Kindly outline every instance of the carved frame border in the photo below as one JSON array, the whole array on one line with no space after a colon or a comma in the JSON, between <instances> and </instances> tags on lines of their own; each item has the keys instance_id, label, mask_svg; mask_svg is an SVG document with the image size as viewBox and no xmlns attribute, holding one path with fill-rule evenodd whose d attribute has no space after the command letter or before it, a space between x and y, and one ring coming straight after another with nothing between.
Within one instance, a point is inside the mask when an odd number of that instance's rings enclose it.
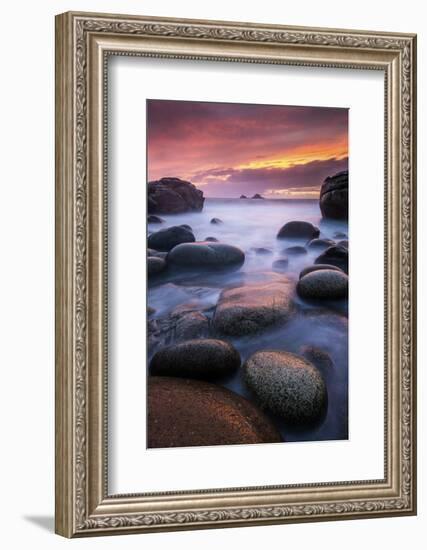
<instances>
[{"instance_id":1,"label":"carved frame border","mask_svg":"<svg viewBox=\"0 0 427 550\"><path fill-rule=\"evenodd\" d=\"M416 510L415 317L416 300L415 227L415 183L416 39L415 35L260 25L243 23L183 20L70 12L56 17L56 380L56 532L67 537L138 532L414 514ZM385 142L387 201L390 211L385 213L390 283L387 292L389 307L385 314L389 339L386 343L390 365L386 374L386 386L389 392L386 415L385 479L343 483L136 495L108 495L106 480L106 457L105 340L103 332L105 249L105 197L100 186L105 182L106 59L112 54L258 63L280 63L327 67L366 68L384 70L386 83L385 110L387 134Z\"/></svg>"}]
</instances>

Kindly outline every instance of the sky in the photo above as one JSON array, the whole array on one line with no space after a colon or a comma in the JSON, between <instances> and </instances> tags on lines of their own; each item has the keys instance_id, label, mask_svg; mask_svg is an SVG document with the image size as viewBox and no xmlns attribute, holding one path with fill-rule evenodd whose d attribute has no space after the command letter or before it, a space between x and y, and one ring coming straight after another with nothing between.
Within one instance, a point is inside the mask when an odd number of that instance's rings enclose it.
<instances>
[{"instance_id":1,"label":"sky","mask_svg":"<svg viewBox=\"0 0 427 550\"><path fill-rule=\"evenodd\" d=\"M242 194L249 196L258 193L267 198L317 198L321 184L326 177L348 168L348 109L337 108L264 105L161 100L147 100L148 182L165 177L177 177L190 181L203 191L206 197L238 197Z\"/></svg>"}]
</instances>

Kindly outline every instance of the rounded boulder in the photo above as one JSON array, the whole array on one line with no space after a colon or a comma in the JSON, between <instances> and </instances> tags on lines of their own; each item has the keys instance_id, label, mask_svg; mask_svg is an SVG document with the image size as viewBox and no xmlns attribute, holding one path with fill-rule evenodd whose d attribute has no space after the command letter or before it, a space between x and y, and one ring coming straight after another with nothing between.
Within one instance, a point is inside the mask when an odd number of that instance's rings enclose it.
<instances>
[{"instance_id":1,"label":"rounded boulder","mask_svg":"<svg viewBox=\"0 0 427 550\"><path fill-rule=\"evenodd\" d=\"M148 247L160 251L169 251L176 246L182 243L190 243L195 241L194 234L187 228L180 226L174 226L163 229L151 234L148 238Z\"/></svg>"},{"instance_id":2,"label":"rounded boulder","mask_svg":"<svg viewBox=\"0 0 427 550\"><path fill-rule=\"evenodd\" d=\"M286 238L295 239L302 239L311 240L318 237L320 233L319 229L312 224L308 222L304 221L292 221L285 224L279 231L276 238L282 239Z\"/></svg>"},{"instance_id":3,"label":"rounded boulder","mask_svg":"<svg viewBox=\"0 0 427 550\"><path fill-rule=\"evenodd\" d=\"M311 299L324 299L333 300L346 298L348 294L348 276L341 272L334 270L329 270L318 270L307 274L298 281L297 286L297 292L302 298Z\"/></svg>"},{"instance_id":4,"label":"rounded boulder","mask_svg":"<svg viewBox=\"0 0 427 550\"><path fill-rule=\"evenodd\" d=\"M184 243L178 245L171 250L168 255L168 261L173 264L183 267L190 268L202 268L221 269L239 266L245 261L245 254L240 248L230 245L222 243L202 241L204 242Z\"/></svg>"}]
</instances>

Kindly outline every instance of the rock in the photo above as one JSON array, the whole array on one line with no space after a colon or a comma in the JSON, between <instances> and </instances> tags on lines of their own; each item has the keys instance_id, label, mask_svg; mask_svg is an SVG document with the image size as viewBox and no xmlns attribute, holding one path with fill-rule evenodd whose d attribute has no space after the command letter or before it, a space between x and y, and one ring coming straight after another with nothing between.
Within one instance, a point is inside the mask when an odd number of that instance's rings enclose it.
<instances>
[{"instance_id":1,"label":"rock","mask_svg":"<svg viewBox=\"0 0 427 550\"><path fill-rule=\"evenodd\" d=\"M345 298L348 294L348 276L341 272L334 270L318 270L307 274L300 279L297 284L297 292L302 298L311 299L327 299L332 300Z\"/></svg>"},{"instance_id":2,"label":"rock","mask_svg":"<svg viewBox=\"0 0 427 550\"><path fill-rule=\"evenodd\" d=\"M188 231L193 232L193 230L191 226L187 224L181 224L180 227L181 227L188 230Z\"/></svg>"},{"instance_id":3,"label":"rock","mask_svg":"<svg viewBox=\"0 0 427 550\"><path fill-rule=\"evenodd\" d=\"M347 249L349 248L349 241L347 240L340 240L342 241L337 242L337 246L339 246L343 247Z\"/></svg>"},{"instance_id":4,"label":"rock","mask_svg":"<svg viewBox=\"0 0 427 550\"><path fill-rule=\"evenodd\" d=\"M319 229L312 224L308 222L302 221L292 221L285 224L279 231L276 237L280 239L286 238L299 239L303 239L310 240L318 237L320 233Z\"/></svg>"},{"instance_id":5,"label":"rock","mask_svg":"<svg viewBox=\"0 0 427 550\"><path fill-rule=\"evenodd\" d=\"M318 238L310 241L307 246L311 249L321 249L319 250L325 249L336 244L335 243L334 241L329 239L322 239Z\"/></svg>"},{"instance_id":6,"label":"rock","mask_svg":"<svg viewBox=\"0 0 427 550\"><path fill-rule=\"evenodd\" d=\"M147 257L156 257L165 259L167 255L167 252L162 252L152 249L148 248L147 251Z\"/></svg>"},{"instance_id":7,"label":"rock","mask_svg":"<svg viewBox=\"0 0 427 550\"><path fill-rule=\"evenodd\" d=\"M210 221L211 224L218 225L223 223L223 221L221 219L217 218L212 218Z\"/></svg>"},{"instance_id":8,"label":"rock","mask_svg":"<svg viewBox=\"0 0 427 550\"><path fill-rule=\"evenodd\" d=\"M308 361L304 358L285 351L260 351L253 354L244 365L244 377L247 384L254 393L261 405L282 418L291 425L307 425L319 420L325 412L327 407L327 392L325 383L319 371Z\"/></svg>"},{"instance_id":9,"label":"rock","mask_svg":"<svg viewBox=\"0 0 427 550\"><path fill-rule=\"evenodd\" d=\"M209 236L211 237L207 237L203 240L206 242L219 242L219 240L217 238L213 237Z\"/></svg>"},{"instance_id":10,"label":"rock","mask_svg":"<svg viewBox=\"0 0 427 550\"><path fill-rule=\"evenodd\" d=\"M240 199L246 199L249 198L245 195L242 195L241 194Z\"/></svg>"},{"instance_id":11,"label":"rock","mask_svg":"<svg viewBox=\"0 0 427 550\"><path fill-rule=\"evenodd\" d=\"M181 244L175 247L169 252L168 261L169 262L182 267L193 268L201 268L222 269L239 266L245 261L245 255L243 251L237 247L223 243L209 242L197 242L193 243L187 243Z\"/></svg>"},{"instance_id":12,"label":"rock","mask_svg":"<svg viewBox=\"0 0 427 550\"><path fill-rule=\"evenodd\" d=\"M286 270L288 267L289 261L287 257L283 257L283 258L277 260L273 262L272 267L277 270L282 271Z\"/></svg>"},{"instance_id":13,"label":"rock","mask_svg":"<svg viewBox=\"0 0 427 550\"><path fill-rule=\"evenodd\" d=\"M154 215L149 215L147 218L147 222L150 223L156 223L161 224L159 223L164 223L164 219L163 219L158 216Z\"/></svg>"},{"instance_id":14,"label":"rock","mask_svg":"<svg viewBox=\"0 0 427 550\"><path fill-rule=\"evenodd\" d=\"M258 255L269 255L273 254L272 250L262 247L254 247L250 249Z\"/></svg>"},{"instance_id":15,"label":"rock","mask_svg":"<svg viewBox=\"0 0 427 550\"><path fill-rule=\"evenodd\" d=\"M323 375L327 375L331 374L334 368L334 364L329 354L325 351L317 347L309 345L300 347L300 354L317 367Z\"/></svg>"},{"instance_id":16,"label":"rock","mask_svg":"<svg viewBox=\"0 0 427 550\"><path fill-rule=\"evenodd\" d=\"M147 425L147 443L149 448L202 446L281 442L281 436L271 421L251 402L229 390L220 386L205 382L176 378L149 376L147 387L148 414Z\"/></svg>"},{"instance_id":17,"label":"rock","mask_svg":"<svg viewBox=\"0 0 427 550\"><path fill-rule=\"evenodd\" d=\"M325 179L320 191L320 209L324 218L343 219L348 219L348 171L343 171Z\"/></svg>"},{"instance_id":18,"label":"rock","mask_svg":"<svg viewBox=\"0 0 427 550\"><path fill-rule=\"evenodd\" d=\"M218 301L213 320L214 327L220 333L235 336L242 336L260 331L276 323L287 321L293 310L294 286L290 279L281 276L280 281L268 283L250 284L240 287L223 290Z\"/></svg>"},{"instance_id":19,"label":"rock","mask_svg":"<svg viewBox=\"0 0 427 550\"><path fill-rule=\"evenodd\" d=\"M312 265L305 268L301 271L299 277L300 279L309 273L320 270L334 270L338 271L343 272L340 268L329 264L315 264L317 265Z\"/></svg>"},{"instance_id":20,"label":"rock","mask_svg":"<svg viewBox=\"0 0 427 550\"><path fill-rule=\"evenodd\" d=\"M159 180L149 182L147 187L148 193L148 213L153 214L162 214L181 213L189 211L202 211L204 202L203 192L199 190L190 182L173 177L166 177Z\"/></svg>"},{"instance_id":21,"label":"rock","mask_svg":"<svg viewBox=\"0 0 427 550\"><path fill-rule=\"evenodd\" d=\"M236 349L229 343L222 340L212 339L195 339L176 344L162 349L155 354L152 359L150 365L150 374L157 376L174 376L187 378L206 379L211 379L220 378L231 374L239 368L241 363L240 356Z\"/></svg>"},{"instance_id":22,"label":"rock","mask_svg":"<svg viewBox=\"0 0 427 550\"><path fill-rule=\"evenodd\" d=\"M257 193L255 194L250 198L255 199L264 199L264 197Z\"/></svg>"},{"instance_id":23,"label":"rock","mask_svg":"<svg viewBox=\"0 0 427 550\"><path fill-rule=\"evenodd\" d=\"M334 234L334 238L339 239L347 239L347 234L346 234L342 232L337 232Z\"/></svg>"},{"instance_id":24,"label":"rock","mask_svg":"<svg viewBox=\"0 0 427 550\"><path fill-rule=\"evenodd\" d=\"M151 256L147 258L147 275L149 278L158 274L165 270L167 265L165 260L163 258L155 257L151 257Z\"/></svg>"},{"instance_id":25,"label":"rock","mask_svg":"<svg viewBox=\"0 0 427 550\"><path fill-rule=\"evenodd\" d=\"M283 254L291 256L299 256L307 254L307 250L302 246L293 246L285 248L282 252Z\"/></svg>"},{"instance_id":26,"label":"rock","mask_svg":"<svg viewBox=\"0 0 427 550\"><path fill-rule=\"evenodd\" d=\"M333 265L340 268L346 273L348 273L348 251L346 248L339 246L332 246L324 251L321 255L317 257L314 263L317 264L328 264Z\"/></svg>"},{"instance_id":27,"label":"rock","mask_svg":"<svg viewBox=\"0 0 427 550\"><path fill-rule=\"evenodd\" d=\"M173 226L168 228L160 230L151 234L148 238L148 247L160 251L169 251L180 243L190 243L195 241L195 238L192 232L185 228L178 226Z\"/></svg>"}]
</instances>

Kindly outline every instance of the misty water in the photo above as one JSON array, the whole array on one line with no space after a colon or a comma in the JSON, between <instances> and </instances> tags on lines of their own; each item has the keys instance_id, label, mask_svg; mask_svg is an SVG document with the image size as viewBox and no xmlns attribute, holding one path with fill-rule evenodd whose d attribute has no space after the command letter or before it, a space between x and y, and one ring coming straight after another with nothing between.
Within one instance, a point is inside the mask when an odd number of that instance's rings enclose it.
<instances>
[{"instance_id":1,"label":"misty water","mask_svg":"<svg viewBox=\"0 0 427 550\"><path fill-rule=\"evenodd\" d=\"M162 318L179 305L191 305L192 309L202 311L211 318L222 289L248 282L268 282L279 273L272 268L273 261L283 258L283 251L286 247L305 242L276 238L278 230L288 221L299 220L309 221L320 228L320 237L340 241L334 235L339 232L349 235L346 221L322 221L318 200L275 199L206 199L202 212L160 216L166 221L162 224L149 224L148 231L152 232L174 225L189 224L198 242L214 236L221 242L237 246L245 252L246 258L244 264L237 270L230 272L168 272L150 281L148 289L148 305L156 310L152 318ZM278 418L274 419L285 441L300 441L346 439L348 435L348 348L347 300L330 302L320 301L316 302L303 300L296 297L297 310L287 323L269 328L264 332L241 337L226 337L239 351L243 362L257 350L284 350L299 354L302 346L311 345L326 351L334 361L333 369L321 369L328 389L328 408L325 416L317 425L304 429L291 428ZM297 281L301 270L305 267L313 264L322 251L307 249L308 253L302 256L288 256L289 262L287 269L281 273ZM233 377L218 383L253 401L254 397L246 387L240 370ZM267 248L272 254L257 254L254 248ZM222 224L214 225L209 222L213 217L222 219ZM149 360L154 350L148 350Z\"/></svg>"}]
</instances>

